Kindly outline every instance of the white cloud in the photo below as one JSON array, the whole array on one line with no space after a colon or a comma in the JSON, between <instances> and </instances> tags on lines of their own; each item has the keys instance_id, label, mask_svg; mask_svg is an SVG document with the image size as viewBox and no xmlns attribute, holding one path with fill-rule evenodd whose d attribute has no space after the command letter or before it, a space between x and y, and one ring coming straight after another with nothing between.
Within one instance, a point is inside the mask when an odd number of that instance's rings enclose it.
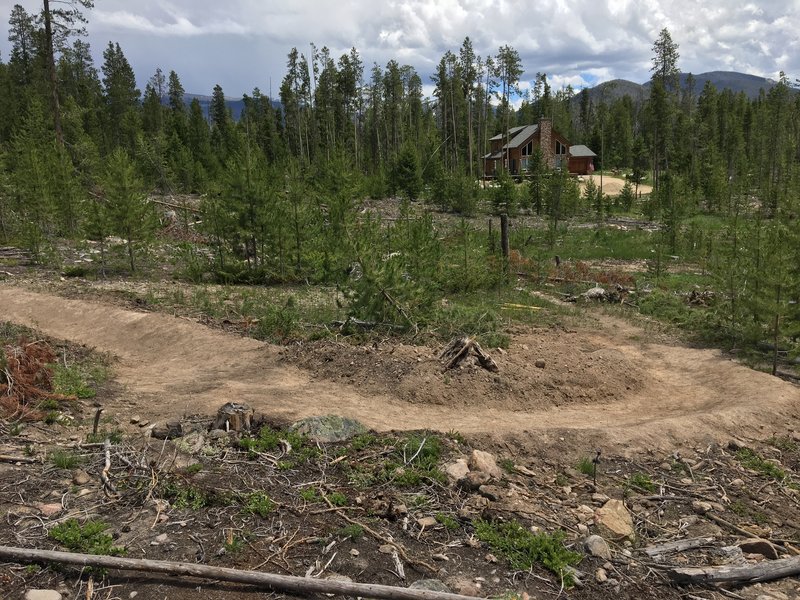
<instances>
[{"instance_id":1,"label":"white cloud","mask_svg":"<svg viewBox=\"0 0 800 600\"><path fill-rule=\"evenodd\" d=\"M737 70L771 76L784 69L792 78L800 75L800 51L797 33L800 29L800 0L757 2L753 0L601 0L555 0L548 3L523 0L311 0L229 0L223 4L217 0L103 0L88 14L90 38L95 48L102 48L109 39L120 41L135 68L146 69L160 62L163 69L175 68L183 78L193 78L209 90L215 81L230 78L240 89L249 89L253 83L270 77L278 83L285 72L286 55L293 46L308 54L310 41L330 48L335 57L355 45L364 61L366 77L373 62L384 65L392 58L415 66L425 82L446 50L457 52L465 36L471 37L476 53L485 57L507 43L519 51L525 70L523 81L533 80L537 72L545 72L555 88L570 82L575 87L621 77L641 82L649 77L652 44L662 29L668 27L680 51L679 67L685 71ZM30 12L39 11L39 0L0 0L0 13L8 15L14 3L20 1ZM8 44L0 46L4 57L8 55Z\"/></svg>"}]
</instances>

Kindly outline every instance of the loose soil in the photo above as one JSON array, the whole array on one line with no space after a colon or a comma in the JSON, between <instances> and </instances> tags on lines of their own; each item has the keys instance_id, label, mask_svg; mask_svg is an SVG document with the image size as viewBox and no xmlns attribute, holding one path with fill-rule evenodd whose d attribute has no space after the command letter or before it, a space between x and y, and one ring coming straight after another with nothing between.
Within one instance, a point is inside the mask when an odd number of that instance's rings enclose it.
<instances>
[{"instance_id":1,"label":"loose soil","mask_svg":"<svg viewBox=\"0 0 800 600\"><path fill-rule=\"evenodd\" d=\"M620 194L626 182L623 178L616 177L612 176L604 175L602 181L604 194L611 196L616 196ZM591 175L587 177L583 177L579 180L580 184L581 190L585 189L586 184L589 180L593 180L595 184L599 187L601 182L599 175ZM641 184L637 187L640 194L648 194L652 192L652 186L645 184Z\"/></svg>"},{"instance_id":2,"label":"loose soil","mask_svg":"<svg viewBox=\"0 0 800 600\"><path fill-rule=\"evenodd\" d=\"M709 440L761 429L767 431L791 427L798 417L798 387L741 365L716 350L689 348L650 341L647 331L603 314L588 326L520 331L507 351L492 352L501 372L490 374L474 364L443 373L436 356L439 349L395 344L365 347L327 342L283 348L211 329L186 319L82 300L67 299L4 285L0 290L0 319L36 328L53 337L71 340L114 355L116 379L124 390L105 410L112 415L146 414L152 420L195 414L212 414L227 401L245 402L272 419L289 421L316 414L335 413L358 419L376 431L429 429L504 437L508 433L547 439L569 433L578 443L630 448L671 447L692 440ZM544 360L545 368L535 368L536 360Z\"/></svg>"}]
</instances>

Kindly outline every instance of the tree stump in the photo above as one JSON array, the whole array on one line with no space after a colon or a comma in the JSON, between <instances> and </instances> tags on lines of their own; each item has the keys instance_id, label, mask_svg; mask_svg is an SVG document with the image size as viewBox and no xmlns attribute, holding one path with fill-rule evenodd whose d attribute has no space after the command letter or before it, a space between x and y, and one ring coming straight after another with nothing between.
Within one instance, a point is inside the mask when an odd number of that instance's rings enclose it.
<instances>
[{"instance_id":1,"label":"tree stump","mask_svg":"<svg viewBox=\"0 0 800 600\"><path fill-rule=\"evenodd\" d=\"M250 431L254 413L254 409L243 403L228 402L219 409L215 420L211 429L220 429L226 431Z\"/></svg>"}]
</instances>

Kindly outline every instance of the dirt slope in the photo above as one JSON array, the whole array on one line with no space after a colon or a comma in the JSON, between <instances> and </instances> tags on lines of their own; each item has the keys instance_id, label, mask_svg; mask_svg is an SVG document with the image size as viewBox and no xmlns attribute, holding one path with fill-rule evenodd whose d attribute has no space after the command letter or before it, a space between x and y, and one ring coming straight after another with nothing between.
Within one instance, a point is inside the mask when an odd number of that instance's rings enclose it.
<instances>
[{"instance_id":1,"label":"dirt slope","mask_svg":"<svg viewBox=\"0 0 800 600\"><path fill-rule=\"evenodd\" d=\"M795 386L734 363L712 350L700 350L636 341L644 332L610 318L599 330L571 332L537 331L518 337L507 353L496 357L501 370L499 378L471 368L442 375L431 350L399 346L371 355L368 349L341 345L325 359L325 347L289 354L274 346L216 331L189 320L0 286L0 319L38 328L48 335L73 340L117 356L116 377L126 390L117 404L106 408L123 419L137 412L151 420L183 414L212 414L224 401L245 401L261 412L283 419L333 412L357 418L377 430L426 428L474 433L533 435L544 440L568 430L586 440L622 445L664 446L673 442L729 434L756 427L785 429L797 417L800 394ZM548 362L544 371L531 366L540 357Z\"/></svg>"}]
</instances>

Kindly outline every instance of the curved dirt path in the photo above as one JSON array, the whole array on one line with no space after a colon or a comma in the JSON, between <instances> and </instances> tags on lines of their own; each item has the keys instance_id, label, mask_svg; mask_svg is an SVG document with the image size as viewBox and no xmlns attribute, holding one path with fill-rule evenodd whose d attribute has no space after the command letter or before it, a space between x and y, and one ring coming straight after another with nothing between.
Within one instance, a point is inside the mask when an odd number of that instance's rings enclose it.
<instances>
[{"instance_id":1,"label":"curved dirt path","mask_svg":"<svg viewBox=\"0 0 800 600\"><path fill-rule=\"evenodd\" d=\"M19 288L0 286L0 319L30 326L54 337L72 340L116 356L115 377L126 391L107 411L123 419L137 412L150 420L188 414L212 414L226 401L245 402L267 415L286 420L332 412L356 418L376 430L411 429L457 430L463 433L514 434L546 441L568 431L581 439L621 445L665 446L676 441L711 439L730 434L753 435L783 430L798 422L800 391L795 386L725 359L718 351L631 342L631 333L643 332L616 320L599 330L582 332L587 340L617 350L646 370L649 376L644 388L627 396L602 403L526 412L480 408L453 410L444 405L411 404L386 395L369 395L334 381L315 380L310 373L279 360L279 347L217 331L189 320L156 313L135 312L111 305L30 292Z\"/></svg>"}]
</instances>

